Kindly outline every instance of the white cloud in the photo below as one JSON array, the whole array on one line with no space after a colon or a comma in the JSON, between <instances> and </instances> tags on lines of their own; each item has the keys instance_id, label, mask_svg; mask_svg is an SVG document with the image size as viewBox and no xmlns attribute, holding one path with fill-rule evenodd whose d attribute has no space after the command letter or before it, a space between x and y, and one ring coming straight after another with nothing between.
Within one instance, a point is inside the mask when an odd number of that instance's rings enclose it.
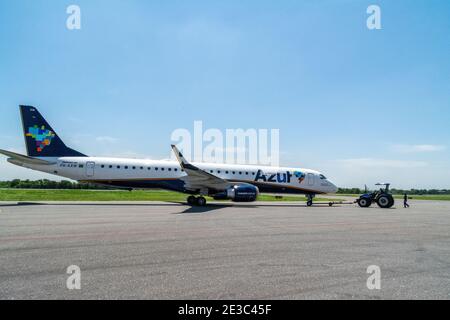
<instances>
[{"instance_id":1,"label":"white cloud","mask_svg":"<svg viewBox=\"0 0 450 320\"><path fill-rule=\"evenodd\" d=\"M423 144L415 145L411 145L397 144L399 145L394 145L392 146L392 150L397 152L404 153L420 153L433 152L442 151L446 149L446 146L441 145Z\"/></svg>"},{"instance_id":2,"label":"white cloud","mask_svg":"<svg viewBox=\"0 0 450 320\"><path fill-rule=\"evenodd\" d=\"M100 143L115 143L119 141L117 140L119 139L108 136L99 136L95 138L96 141Z\"/></svg>"},{"instance_id":3,"label":"white cloud","mask_svg":"<svg viewBox=\"0 0 450 320\"><path fill-rule=\"evenodd\" d=\"M366 157L364 158L357 158L333 160L315 163L312 167L322 172L336 184L342 187L362 187L366 184L371 187L378 182L390 182L394 188L449 188L450 174L449 165L447 161L438 161L434 160L429 162L412 160L391 159Z\"/></svg>"},{"instance_id":4,"label":"white cloud","mask_svg":"<svg viewBox=\"0 0 450 320\"><path fill-rule=\"evenodd\" d=\"M21 154L25 155L27 154L26 149L25 147L9 147L11 148L6 148L7 151L11 151L12 152Z\"/></svg>"},{"instance_id":5,"label":"white cloud","mask_svg":"<svg viewBox=\"0 0 450 320\"><path fill-rule=\"evenodd\" d=\"M227 153L231 153L235 154L240 153L245 153L249 150L247 148L237 147L216 147L215 150L217 152L222 152L223 154Z\"/></svg>"},{"instance_id":6,"label":"white cloud","mask_svg":"<svg viewBox=\"0 0 450 320\"><path fill-rule=\"evenodd\" d=\"M425 167L429 163L421 161L399 160L380 159L372 158L355 158L353 159L347 159L337 160L338 163L348 166L356 168L362 168L360 167L367 168L373 167L384 168L410 168Z\"/></svg>"},{"instance_id":7,"label":"white cloud","mask_svg":"<svg viewBox=\"0 0 450 320\"><path fill-rule=\"evenodd\" d=\"M230 25L222 24L211 21L199 19L194 19L181 24L178 27L178 36L181 41L188 44L193 42L196 44L205 44L218 46L229 46L234 44L239 37L239 31Z\"/></svg>"}]
</instances>

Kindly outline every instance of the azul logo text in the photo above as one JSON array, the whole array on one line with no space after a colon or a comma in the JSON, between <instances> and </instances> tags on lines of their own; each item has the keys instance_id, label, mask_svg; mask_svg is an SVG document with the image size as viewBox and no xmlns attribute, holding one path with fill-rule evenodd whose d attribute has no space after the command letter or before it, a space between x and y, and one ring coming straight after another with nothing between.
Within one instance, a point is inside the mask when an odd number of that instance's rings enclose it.
<instances>
[{"instance_id":1,"label":"azul logo text","mask_svg":"<svg viewBox=\"0 0 450 320\"><path fill-rule=\"evenodd\" d=\"M279 183L289 183L291 182L291 178L293 175L288 170L284 173L278 173L264 174L263 170L258 170L254 181L259 181Z\"/></svg>"}]
</instances>

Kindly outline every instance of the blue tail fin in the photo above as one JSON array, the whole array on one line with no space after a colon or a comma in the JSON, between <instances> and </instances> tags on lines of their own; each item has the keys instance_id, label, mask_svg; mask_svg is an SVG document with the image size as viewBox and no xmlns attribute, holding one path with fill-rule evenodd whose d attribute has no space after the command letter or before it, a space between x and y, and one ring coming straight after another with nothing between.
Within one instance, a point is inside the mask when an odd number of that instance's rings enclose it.
<instances>
[{"instance_id":1,"label":"blue tail fin","mask_svg":"<svg viewBox=\"0 0 450 320\"><path fill-rule=\"evenodd\" d=\"M86 155L67 147L35 107L21 105L20 108L24 132L28 156L35 157L57 157L72 156L85 157Z\"/></svg>"}]
</instances>

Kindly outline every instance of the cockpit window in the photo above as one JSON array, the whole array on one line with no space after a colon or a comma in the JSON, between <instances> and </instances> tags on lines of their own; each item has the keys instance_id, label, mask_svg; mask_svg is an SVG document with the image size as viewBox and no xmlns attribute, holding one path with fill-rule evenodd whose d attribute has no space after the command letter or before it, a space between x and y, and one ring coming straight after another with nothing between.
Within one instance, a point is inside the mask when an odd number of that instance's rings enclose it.
<instances>
[{"instance_id":1,"label":"cockpit window","mask_svg":"<svg viewBox=\"0 0 450 320\"><path fill-rule=\"evenodd\" d=\"M320 179L324 180L328 179L322 174L319 175Z\"/></svg>"}]
</instances>

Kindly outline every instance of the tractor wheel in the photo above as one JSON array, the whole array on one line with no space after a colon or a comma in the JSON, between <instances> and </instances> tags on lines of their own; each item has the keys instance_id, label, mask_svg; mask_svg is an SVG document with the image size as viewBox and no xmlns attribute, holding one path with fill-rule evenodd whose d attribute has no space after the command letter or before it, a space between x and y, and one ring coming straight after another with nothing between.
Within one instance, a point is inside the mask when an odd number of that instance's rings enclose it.
<instances>
[{"instance_id":1,"label":"tractor wheel","mask_svg":"<svg viewBox=\"0 0 450 320\"><path fill-rule=\"evenodd\" d=\"M369 199L365 198L361 198L357 200L358 205L361 207L369 207L371 205L371 201Z\"/></svg>"},{"instance_id":2,"label":"tractor wheel","mask_svg":"<svg viewBox=\"0 0 450 320\"><path fill-rule=\"evenodd\" d=\"M394 200L393 196L391 195L389 195L390 200L389 207L389 208L393 206L395 201Z\"/></svg>"},{"instance_id":3,"label":"tractor wheel","mask_svg":"<svg viewBox=\"0 0 450 320\"><path fill-rule=\"evenodd\" d=\"M388 194L384 194L379 197L378 196L377 202L378 206L382 208L388 208L392 207L394 203L394 199L393 199L392 195Z\"/></svg>"}]
</instances>

